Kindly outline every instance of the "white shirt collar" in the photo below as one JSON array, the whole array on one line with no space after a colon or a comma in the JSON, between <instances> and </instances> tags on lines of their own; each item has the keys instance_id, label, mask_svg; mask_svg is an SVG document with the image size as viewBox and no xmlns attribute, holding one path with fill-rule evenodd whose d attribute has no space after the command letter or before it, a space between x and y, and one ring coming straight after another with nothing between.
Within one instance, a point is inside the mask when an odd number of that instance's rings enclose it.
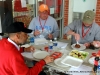
<instances>
[{"instance_id":1,"label":"white shirt collar","mask_svg":"<svg viewBox=\"0 0 100 75\"><path fill-rule=\"evenodd\" d=\"M14 42L9 38L8 37L8 41L14 45L19 51L20 49L20 47Z\"/></svg>"}]
</instances>

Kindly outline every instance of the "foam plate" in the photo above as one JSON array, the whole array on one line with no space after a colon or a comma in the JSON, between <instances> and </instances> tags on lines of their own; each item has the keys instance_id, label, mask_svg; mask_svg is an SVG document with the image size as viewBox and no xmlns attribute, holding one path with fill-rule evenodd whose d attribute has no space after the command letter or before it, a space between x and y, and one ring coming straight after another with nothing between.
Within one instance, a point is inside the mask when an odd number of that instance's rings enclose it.
<instances>
[{"instance_id":1,"label":"foam plate","mask_svg":"<svg viewBox=\"0 0 100 75\"><path fill-rule=\"evenodd\" d=\"M70 56L68 56L64 58L61 62L62 64L76 68L80 67L83 62L84 61Z\"/></svg>"},{"instance_id":2,"label":"foam plate","mask_svg":"<svg viewBox=\"0 0 100 75\"><path fill-rule=\"evenodd\" d=\"M59 59L55 59L54 62L57 66L64 67L68 67L68 66L61 63L61 61L64 59L60 58L57 58Z\"/></svg>"}]
</instances>

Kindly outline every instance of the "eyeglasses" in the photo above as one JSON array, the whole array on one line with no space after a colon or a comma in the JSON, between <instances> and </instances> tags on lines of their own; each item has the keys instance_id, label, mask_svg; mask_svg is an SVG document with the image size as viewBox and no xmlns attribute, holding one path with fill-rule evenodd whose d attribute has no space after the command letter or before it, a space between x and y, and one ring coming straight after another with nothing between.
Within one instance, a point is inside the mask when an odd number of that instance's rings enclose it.
<instances>
[{"instance_id":1,"label":"eyeglasses","mask_svg":"<svg viewBox=\"0 0 100 75\"><path fill-rule=\"evenodd\" d=\"M48 12L41 12L41 14L46 15L48 15Z\"/></svg>"}]
</instances>

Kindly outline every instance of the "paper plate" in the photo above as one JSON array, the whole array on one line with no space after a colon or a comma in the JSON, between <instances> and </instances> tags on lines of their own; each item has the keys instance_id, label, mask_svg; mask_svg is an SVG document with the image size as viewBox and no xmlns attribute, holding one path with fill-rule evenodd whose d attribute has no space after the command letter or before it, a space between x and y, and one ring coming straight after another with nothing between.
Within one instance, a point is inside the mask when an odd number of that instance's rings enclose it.
<instances>
[{"instance_id":1,"label":"paper plate","mask_svg":"<svg viewBox=\"0 0 100 75\"><path fill-rule=\"evenodd\" d=\"M61 63L62 59L63 58L57 58L59 59L55 59L54 62L57 66L64 67L68 67L68 66Z\"/></svg>"},{"instance_id":2,"label":"paper plate","mask_svg":"<svg viewBox=\"0 0 100 75\"><path fill-rule=\"evenodd\" d=\"M74 44L70 46L73 47L71 48L78 50L85 50L86 48L87 47L82 44L78 44L80 45L80 48L75 48L75 45L77 44Z\"/></svg>"},{"instance_id":3,"label":"paper plate","mask_svg":"<svg viewBox=\"0 0 100 75\"><path fill-rule=\"evenodd\" d=\"M28 44L24 44L26 45L22 45L21 47L25 47L26 48L32 45Z\"/></svg>"},{"instance_id":4,"label":"paper plate","mask_svg":"<svg viewBox=\"0 0 100 75\"><path fill-rule=\"evenodd\" d=\"M95 57L91 57L89 60L89 63L93 65L94 65L94 61Z\"/></svg>"},{"instance_id":5,"label":"paper plate","mask_svg":"<svg viewBox=\"0 0 100 75\"><path fill-rule=\"evenodd\" d=\"M37 51L33 53L33 57L37 59L44 59L48 54L49 56L49 53L45 51Z\"/></svg>"}]
</instances>

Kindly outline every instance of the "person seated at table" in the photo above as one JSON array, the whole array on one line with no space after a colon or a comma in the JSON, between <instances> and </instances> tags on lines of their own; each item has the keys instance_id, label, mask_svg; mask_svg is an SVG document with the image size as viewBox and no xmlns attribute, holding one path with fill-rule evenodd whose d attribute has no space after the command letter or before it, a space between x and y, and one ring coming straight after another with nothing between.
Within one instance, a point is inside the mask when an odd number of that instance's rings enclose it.
<instances>
[{"instance_id":1,"label":"person seated at table","mask_svg":"<svg viewBox=\"0 0 100 75\"><path fill-rule=\"evenodd\" d=\"M100 28L98 24L94 22L95 17L95 13L93 11L89 10L87 10L84 14L83 19L81 20L75 20L67 26L64 28L64 34L68 35L72 35L71 42L73 44L77 42L77 41L81 44L83 44L87 47L89 47L91 42L93 42L95 40L100 40Z\"/></svg>"},{"instance_id":2,"label":"person seated at table","mask_svg":"<svg viewBox=\"0 0 100 75\"><path fill-rule=\"evenodd\" d=\"M59 34L59 30L56 20L52 17L48 15L49 11L49 9L47 5L43 4L42 3L39 7L39 16L36 17L32 19L32 21L30 23L28 28L33 30L34 31L30 34L33 34L35 38L39 38L43 37L47 39L50 39L57 38Z\"/></svg>"},{"instance_id":3,"label":"person seated at table","mask_svg":"<svg viewBox=\"0 0 100 75\"><path fill-rule=\"evenodd\" d=\"M48 56L47 56L43 59L36 63L32 68L28 68L24 61L24 59L20 52L19 53L20 47L19 47L20 45L25 43L28 37L27 33L31 33L33 31L24 27L24 23L20 22L15 22L11 24L7 27L6 31L7 30L9 36L7 37L9 38L4 38L1 40L0 41L0 75L37 75L41 72L44 65L50 63L51 61L52 63L54 59L52 58L54 57Z\"/></svg>"}]
</instances>

